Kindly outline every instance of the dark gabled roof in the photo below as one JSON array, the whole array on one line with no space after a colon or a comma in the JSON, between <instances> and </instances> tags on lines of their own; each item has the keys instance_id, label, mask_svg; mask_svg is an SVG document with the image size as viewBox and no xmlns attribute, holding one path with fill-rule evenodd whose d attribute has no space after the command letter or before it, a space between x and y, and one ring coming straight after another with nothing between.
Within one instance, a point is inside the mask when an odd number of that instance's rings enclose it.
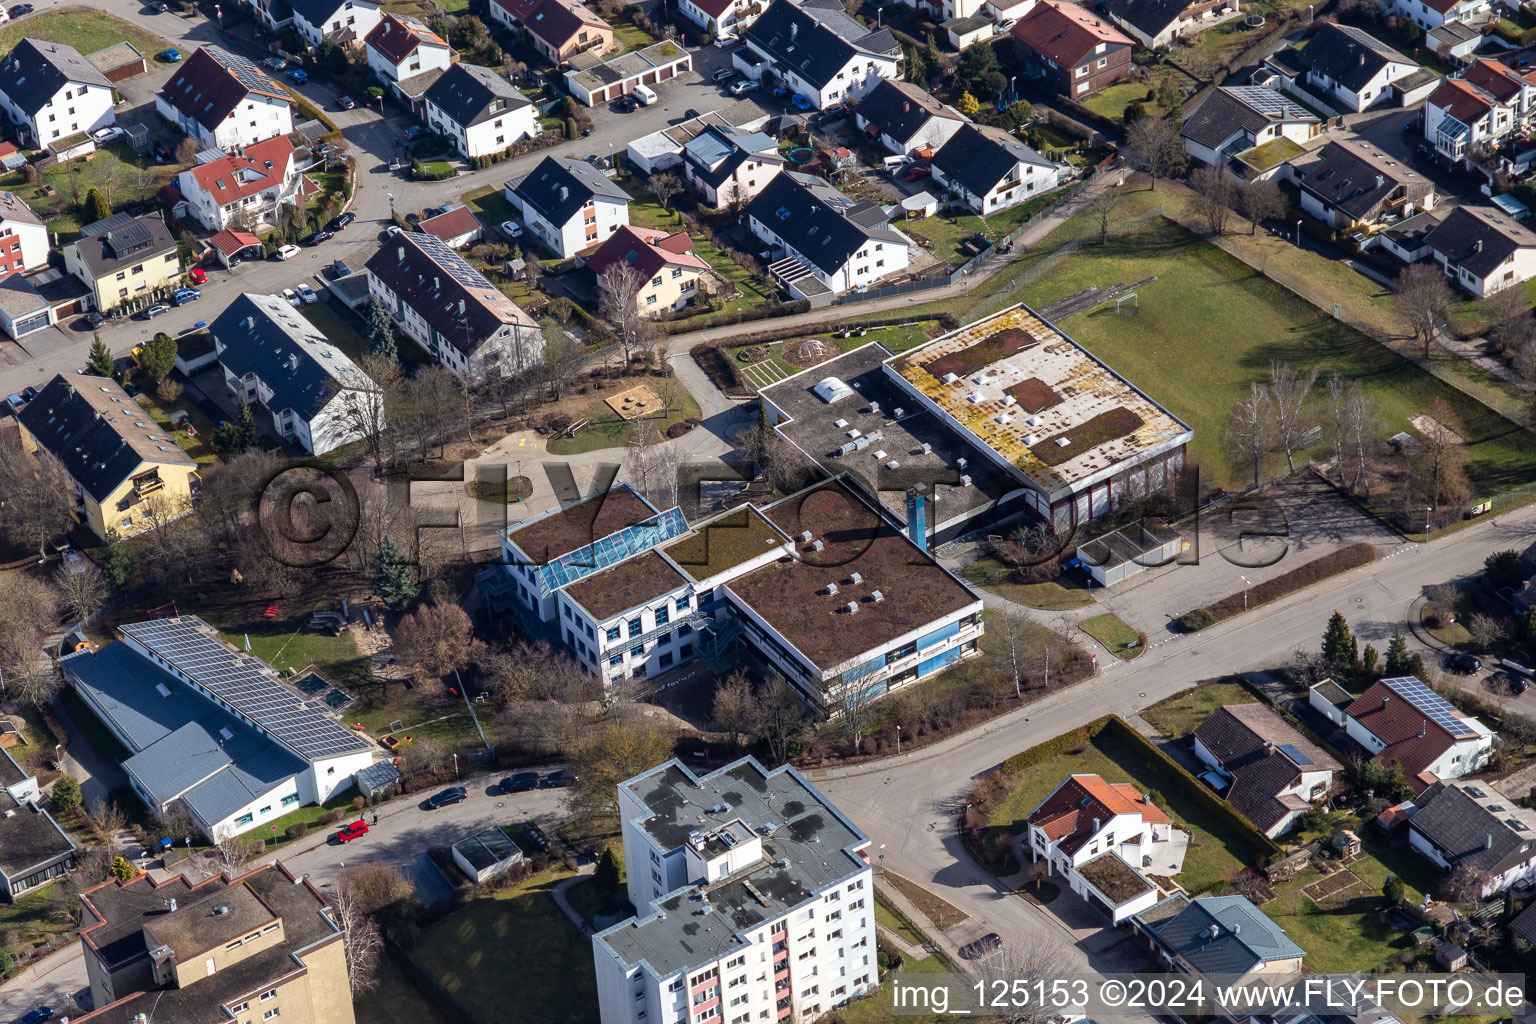
<instances>
[{"instance_id":1,"label":"dark gabled roof","mask_svg":"<svg viewBox=\"0 0 1536 1024\"><path fill-rule=\"evenodd\" d=\"M1299 52L1302 66L1341 85L1350 92L1358 92L1387 64L1393 62L1416 66L1416 62L1361 29L1346 25L1330 24L1323 27Z\"/></svg>"},{"instance_id":2,"label":"dark gabled roof","mask_svg":"<svg viewBox=\"0 0 1536 1024\"><path fill-rule=\"evenodd\" d=\"M934 117L941 117L960 122L965 120L962 115L945 107L941 101L915 84L883 79L857 105L857 116L893 139L903 142L911 138Z\"/></svg>"},{"instance_id":3,"label":"dark gabled roof","mask_svg":"<svg viewBox=\"0 0 1536 1024\"><path fill-rule=\"evenodd\" d=\"M210 332L224 347L218 361L238 378L254 373L275 395L266 405L276 412L288 407L308 420L326 406L340 386L366 389L373 384L359 368L317 328L281 296L242 293L211 323Z\"/></svg>"},{"instance_id":4,"label":"dark gabled roof","mask_svg":"<svg viewBox=\"0 0 1536 1024\"><path fill-rule=\"evenodd\" d=\"M160 215L150 214L136 218L123 213L108 219L114 224L105 230L92 230L97 225L88 225L82 229L82 237L74 243L81 260L97 280L124 267L176 251L176 244Z\"/></svg>"},{"instance_id":5,"label":"dark gabled roof","mask_svg":"<svg viewBox=\"0 0 1536 1024\"><path fill-rule=\"evenodd\" d=\"M208 130L213 132L251 93L291 105L292 96L269 75L247 58L213 46L198 49L176 70L159 94L173 107Z\"/></svg>"},{"instance_id":6,"label":"dark gabled roof","mask_svg":"<svg viewBox=\"0 0 1536 1024\"><path fill-rule=\"evenodd\" d=\"M509 188L525 204L530 205L546 220L555 225L562 225L578 214L589 200L600 197L627 204L632 199L623 189L584 161L566 157L548 156L524 177L507 182Z\"/></svg>"},{"instance_id":7,"label":"dark gabled roof","mask_svg":"<svg viewBox=\"0 0 1536 1024\"><path fill-rule=\"evenodd\" d=\"M887 54L897 47L888 30L872 31L847 16L839 4L835 12L820 6L797 7L788 0L773 0L768 9L747 28L743 38L768 56L781 67L788 69L819 88L824 87L860 52Z\"/></svg>"},{"instance_id":8,"label":"dark gabled roof","mask_svg":"<svg viewBox=\"0 0 1536 1024\"><path fill-rule=\"evenodd\" d=\"M1316 159L1292 164L1293 177L1299 187L1311 193L1323 202L1340 209L1358 220L1368 219L1395 190L1409 179L1418 177L1402 166L1388 167L1384 163L1368 159L1336 142L1330 142L1316 152Z\"/></svg>"},{"instance_id":9,"label":"dark gabled roof","mask_svg":"<svg viewBox=\"0 0 1536 1024\"><path fill-rule=\"evenodd\" d=\"M1154 37L1176 22L1181 14L1191 6L1189 0L1108 0L1107 8L1112 17L1133 26L1150 37Z\"/></svg>"},{"instance_id":10,"label":"dark gabled roof","mask_svg":"<svg viewBox=\"0 0 1536 1024\"><path fill-rule=\"evenodd\" d=\"M155 421L111 379L74 373L57 375L18 416L22 425L47 451L60 461L71 477L98 502L104 500L146 462L194 468L196 462L162 431Z\"/></svg>"},{"instance_id":11,"label":"dark gabled roof","mask_svg":"<svg viewBox=\"0 0 1536 1024\"><path fill-rule=\"evenodd\" d=\"M1307 802L1297 795L1278 796L1279 792L1295 783L1302 772L1341 771L1338 762L1285 722L1279 715L1259 702L1220 707L1195 730L1195 736L1233 779L1225 795L1231 805L1267 834L1292 811L1304 809Z\"/></svg>"},{"instance_id":12,"label":"dark gabled roof","mask_svg":"<svg viewBox=\"0 0 1536 1024\"><path fill-rule=\"evenodd\" d=\"M105 75L74 48L66 44L28 38L21 41L0 62L0 91L27 114L35 114L69 83L78 83L108 88L113 87Z\"/></svg>"},{"instance_id":13,"label":"dark gabled roof","mask_svg":"<svg viewBox=\"0 0 1536 1024\"><path fill-rule=\"evenodd\" d=\"M1217 150L1240 129L1251 139L1271 124L1283 122L1318 122L1318 117L1278 91L1256 86L1218 88L1202 102L1184 123L1183 135L1196 143Z\"/></svg>"},{"instance_id":14,"label":"dark gabled roof","mask_svg":"<svg viewBox=\"0 0 1536 1024\"><path fill-rule=\"evenodd\" d=\"M1042 0L1010 28L1010 34L1021 44L1040 56L1053 60L1061 67L1074 69L1102 43L1114 47L1131 47L1135 43L1106 20L1078 4L1056 0Z\"/></svg>"},{"instance_id":15,"label":"dark gabled roof","mask_svg":"<svg viewBox=\"0 0 1536 1024\"><path fill-rule=\"evenodd\" d=\"M391 238L366 264L366 271L385 284L444 338L468 358L505 326L537 332L539 327L532 317L492 284L462 256L437 237L422 232L406 232Z\"/></svg>"},{"instance_id":16,"label":"dark gabled roof","mask_svg":"<svg viewBox=\"0 0 1536 1024\"><path fill-rule=\"evenodd\" d=\"M559 50L584 27L609 28L608 24L582 4L571 0L538 0L521 20L527 31Z\"/></svg>"},{"instance_id":17,"label":"dark gabled roof","mask_svg":"<svg viewBox=\"0 0 1536 1024\"><path fill-rule=\"evenodd\" d=\"M1452 210L1426 237L1425 242L1454 266L1464 268L1481 278L1486 278L1520 248L1536 247L1536 233L1492 207L1463 207Z\"/></svg>"},{"instance_id":18,"label":"dark gabled roof","mask_svg":"<svg viewBox=\"0 0 1536 1024\"><path fill-rule=\"evenodd\" d=\"M1287 936L1283 929L1242 896L1199 897L1191 901L1182 896L1174 896L1177 913L1158 922L1156 912L1159 904L1136 918L1142 922L1144 932L1152 934L1160 945L1189 964L1195 971L1206 974L1244 974L1267 962L1303 957L1306 953Z\"/></svg>"},{"instance_id":19,"label":"dark gabled roof","mask_svg":"<svg viewBox=\"0 0 1536 1024\"><path fill-rule=\"evenodd\" d=\"M831 274L840 269L867 240L876 239L905 246L906 242L899 233L888 229L883 220L878 225L861 223L867 219L852 201L820 178L785 171L780 173L748 204L746 211L824 272Z\"/></svg>"},{"instance_id":20,"label":"dark gabled roof","mask_svg":"<svg viewBox=\"0 0 1536 1024\"><path fill-rule=\"evenodd\" d=\"M944 173L946 179L961 186L975 196L985 196L1003 181L1019 163L1051 168L1052 162L1009 133L989 126L965 124L933 155L932 164Z\"/></svg>"},{"instance_id":21,"label":"dark gabled roof","mask_svg":"<svg viewBox=\"0 0 1536 1024\"><path fill-rule=\"evenodd\" d=\"M424 95L425 100L438 108L449 121L461 127L469 127L531 104L527 98L494 70L476 65L455 63L431 85Z\"/></svg>"},{"instance_id":22,"label":"dark gabled roof","mask_svg":"<svg viewBox=\"0 0 1536 1024\"><path fill-rule=\"evenodd\" d=\"M1522 818L1530 818L1530 812L1501 797L1484 783L1442 782L1434 783L1415 799L1417 811L1410 821L1410 829L1429 841L1454 868L1463 864L1495 876L1530 858L1532 843L1536 841L1536 828Z\"/></svg>"}]
</instances>

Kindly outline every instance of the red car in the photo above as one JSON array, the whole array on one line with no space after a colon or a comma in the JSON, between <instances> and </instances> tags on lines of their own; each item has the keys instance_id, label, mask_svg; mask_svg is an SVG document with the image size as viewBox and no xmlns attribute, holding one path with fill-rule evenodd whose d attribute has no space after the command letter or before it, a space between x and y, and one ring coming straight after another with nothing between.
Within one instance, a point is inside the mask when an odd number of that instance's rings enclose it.
<instances>
[{"instance_id":1,"label":"red car","mask_svg":"<svg viewBox=\"0 0 1536 1024\"><path fill-rule=\"evenodd\" d=\"M192 282L196 285L204 285L207 281L207 275L201 268L194 268L189 271L189 276Z\"/></svg>"},{"instance_id":2,"label":"red car","mask_svg":"<svg viewBox=\"0 0 1536 1024\"><path fill-rule=\"evenodd\" d=\"M360 819L343 827L337 834L338 841L343 844L366 835L370 830L368 825L364 820Z\"/></svg>"},{"instance_id":3,"label":"red car","mask_svg":"<svg viewBox=\"0 0 1536 1024\"><path fill-rule=\"evenodd\" d=\"M914 165L907 170L905 177L908 182L913 181L930 176L932 172L931 166L923 165Z\"/></svg>"}]
</instances>

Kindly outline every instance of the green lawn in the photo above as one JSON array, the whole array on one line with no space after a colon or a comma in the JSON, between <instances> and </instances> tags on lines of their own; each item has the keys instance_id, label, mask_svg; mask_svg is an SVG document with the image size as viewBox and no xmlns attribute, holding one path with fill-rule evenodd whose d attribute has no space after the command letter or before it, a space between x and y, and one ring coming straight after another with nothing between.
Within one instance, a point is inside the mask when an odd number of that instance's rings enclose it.
<instances>
[{"instance_id":1,"label":"green lawn","mask_svg":"<svg viewBox=\"0 0 1536 1024\"><path fill-rule=\"evenodd\" d=\"M1018 205L983 218L972 213L960 213L960 206L930 217L906 222L898 226L915 237L920 236L933 244L931 250L936 257L958 267L974 257L975 252L967 252L960 247L962 242L980 231L993 241L999 240L1041 210L1061 198L1061 190L1041 194Z\"/></svg>"},{"instance_id":2,"label":"green lawn","mask_svg":"<svg viewBox=\"0 0 1536 1024\"><path fill-rule=\"evenodd\" d=\"M1144 648L1138 644L1138 633L1113 614L1108 613L1080 621L1079 626L1117 657L1127 661L1132 660L1144 652Z\"/></svg>"},{"instance_id":3,"label":"green lawn","mask_svg":"<svg viewBox=\"0 0 1536 1024\"><path fill-rule=\"evenodd\" d=\"M0 51L8 52L25 37L69 44L86 56L125 40L134 45L153 66L156 53L172 46L168 41L105 12L84 7L67 7L35 14L7 25L0 32Z\"/></svg>"},{"instance_id":4,"label":"green lawn","mask_svg":"<svg viewBox=\"0 0 1536 1024\"><path fill-rule=\"evenodd\" d=\"M489 230L505 221L518 218L518 211L507 199L500 185L489 185L470 191L461 197L465 206L473 212Z\"/></svg>"},{"instance_id":5,"label":"green lawn","mask_svg":"<svg viewBox=\"0 0 1536 1024\"><path fill-rule=\"evenodd\" d=\"M1078 575L1065 575L1054 581L1024 584L1013 582L1009 578L1013 570L991 556L986 556L964 567L961 574L969 582L1022 605L1048 611L1070 610L1096 603L1087 586Z\"/></svg>"},{"instance_id":6,"label":"green lawn","mask_svg":"<svg viewBox=\"0 0 1536 1024\"><path fill-rule=\"evenodd\" d=\"M551 438L545 446L549 454L560 456L578 454L600 449L626 446L634 433L634 422L619 417L599 396L579 415L590 420L590 425L581 429L572 438L560 437ZM685 391L683 400L678 407L664 419L647 419L663 436L666 428L679 421L700 416L700 409L696 400ZM606 394L621 393L616 389Z\"/></svg>"},{"instance_id":7,"label":"green lawn","mask_svg":"<svg viewBox=\"0 0 1536 1024\"><path fill-rule=\"evenodd\" d=\"M268 852L290 842L286 833L287 827L300 823L306 824L310 833L333 831L340 828L340 822L333 825L321 825L318 820L325 811L349 807L355 797L360 795L356 787L350 787L344 791L336 794L323 804L315 804L299 807L270 821L264 820L249 833L250 838L259 838L265 841ZM356 820L344 816L343 820Z\"/></svg>"},{"instance_id":8,"label":"green lawn","mask_svg":"<svg viewBox=\"0 0 1536 1024\"><path fill-rule=\"evenodd\" d=\"M883 926L913 946L920 947L927 941L926 937L877 891L874 897L874 906L877 923Z\"/></svg>"},{"instance_id":9,"label":"green lawn","mask_svg":"<svg viewBox=\"0 0 1536 1024\"><path fill-rule=\"evenodd\" d=\"M840 352L846 353L876 341L895 355L929 340L928 330L937 324L936 320L924 319L902 324L867 328L863 334L840 337L836 335L812 335L767 343L769 366L761 366L751 376L755 387L760 382L771 382L801 372L804 368L791 363L783 357L784 346L812 338L817 338L837 347ZM736 360L738 366L754 365L740 359L744 347L728 350L729 357Z\"/></svg>"},{"instance_id":10,"label":"green lawn","mask_svg":"<svg viewBox=\"0 0 1536 1024\"><path fill-rule=\"evenodd\" d=\"M216 463L219 458L210 445L213 433L217 425L202 409L185 394L175 402L170 404L170 410L165 409L151 390L143 390L134 399L145 411L187 454L191 455L200 466ZM185 411L188 415L188 421L197 433L196 437L189 436L185 430L172 428L169 415L169 411Z\"/></svg>"},{"instance_id":11,"label":"green lawn","mask_svg":"<svg viewBox=\"0 0 1536 1024\"><path fill-rule=\"evenodd\" d=\"M77 191L82 202L92 187L99 188L114 210L132 201L149 199L182 168L177 164L156 165L152 156L136 154L125 142L98 150L88 158L59 163L43 169L37 184L25 184L19 171L0 176L0 185L24 199L38 215L47 221L49 230L58 234L61 243L75 240L82 222L74 198ZM29 28L41 19L79 12L55 11L27 18L22 24ZM16 25L0 31L0 35L13 30ZM55 191L50 195L44 192L49 186ZM117 20L107 15L99 15L113 22Z\"/></svg>"},{"instance_id":12,"label":"green lawn","mask_svg":"<svg viewBox=\"0 0 1536 1024\"><path fill-rule=\"evenodd\" d=\"M634 24L627 18L617 18L612 22L616 43L625 52L641 49L657 42L655 38Z\"/></svg>"},{"instance_id":13,"label":"green lawn","mask_svg":"<svg viewBox=\"0 0 1536 1024\"><path fill-rule=\"evenodd\" d=\"M446 160L425 160L418 163L419 168L422 176L421 180L430 181L438 181L457 176L457 168L450 162Z\"/></svg>"},{"instance_id":14,"label":"green lawn","mask_svg":"<svg viewBox=\"0 0 1536 1024\"><path fill-rule=\"evenodd\" d=\"M1153 791L1160 806L1174 818L1178 826L1191 832L1191 843L1178 882L1189 892L1197 895L1254 862L1254 853L1246 840L1188 793L1185 782L1162 764L1129 746L1107 729L1088 741L1081 754L1066 753L1050 758L1017 774L1009 798L994 812L988 827L1016 834L1023 831L1028 814L1071 774L1099 774L1111 782L1130 782L1142 792Z\"/></svg>"},{"instance_id":15,"label":"green lawn","mask_svg":"<svg viewBox=\"0 0 1536 1024\"><path fill-rule=\"evenodd\" d=\"M1238 683L1212 683L1160 702L1142 711L1140 716L1168 737L1179 739L1187 736L1219 707L1256 702L1254 696Z\"/></svg>"},{"instance_id":16,"label":"green lawn","mask_svg":"<svg viewBox=\"0 0 1536 1024\"><path fill-rule=\"evenodd\" d=\"M354 1000L354 1011L357 1024L451 1024L449 1018L426 996L421 993L392 962L386 959L379 972L376 986Z\"/></svg>"},{"instance_id":17,"label":"green lawn","mask_svg":"<svg viewBox=\"0 0 1536 1024\"><path fill-rule=\"evenodd\" d=\"M595 1022L599 1019L590 939L579 932L559 910L546 890L570 873L562 867L544 871L491 897L476 899L424 929L415 953L422 964L459 1002L472 1017L472 1024L499 1024L509 1018L509 991L503 984L486 984L487 979L515 979L515 1019L528 1021Z\"/></svg>"},{"instance_id":18,"label":"green lawn","mask_svg":"<svg viewBox=\"0 0 1536 1024\"><path fill-rule=\"evenodd\" d=\"M956 1019L953 1015L923 1014L905 1010L897 1017L892 1004L890 993L894 979L912 975L948 973L948 968L937 955L918 960L905 961L900 969L885 974L879 990L869 996L850 1003L835 1012L848 1024L886 1024L894 1020L912 1024L938 1024Z\"/></svg>"},{"instance_id":19,"label":"green lawn","mask_svg":"<svg viewBox=\"0 0 1536 1024\"><path fill-rule=\"evenodd\" d=\"M1221 458L1221 424L1250 381L1266 376L1272 358L1319 371L1321 381L1334 372L1358 381L1379 408L1385 434L1411 429L1407 418L1426 409L1435 397L1444 397L1463 418L1469 438L1467 467L1475 492L1494 494L1536 478L1536 449L1504 419L1348 326L1327 316L1233 258L1168 221L1157 220L1128 236L1080 249L1014 295L1039 308L1092 286L1132 283L1155 275L1158 281L1139 289L1140 312L1136 317L1118 317L1112 307L1068 319L1060 325L1070 335L1189 424L1196 434L1189 447L1210 484L1232 486L1248 482Z\"/></svg>"},{"instance_id":20,"label":"green lawn","mask_svg":"<svg viewBox=\"0 0 1536 1024\"><path fill-rule=\"evenodd\" d=\"M27 891L13 902L0 901L0 938L14 931L18 934L17 946L39 947L52 937L72 930L74 926L71 920L57 920L52 913L52 905L59 894L56 889L57 883L51 883L36 889Z\"/></svg>"},{"instance_id":21,"label":"green lawn","mask_svg":"<svg viewBox=\"0 0 1536 1024\"><path fill-rule=\"evenodd\" d=\"M1131 103L1142 103L1147 116L1160 117L1167 113L1155 100L1149 99L1148 94L1154 88L1146 84L1124 81L1102 89L1081 101L1088 109L1118 123L1122 122L1125 110Z\"/></svg>"}]
</instances>

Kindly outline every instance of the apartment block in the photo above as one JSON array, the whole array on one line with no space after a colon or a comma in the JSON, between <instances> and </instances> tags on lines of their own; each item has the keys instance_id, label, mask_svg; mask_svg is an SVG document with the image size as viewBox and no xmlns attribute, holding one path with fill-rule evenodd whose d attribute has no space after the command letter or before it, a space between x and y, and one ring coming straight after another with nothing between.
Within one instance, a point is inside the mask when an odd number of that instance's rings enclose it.
<instances>
[{"instance_id":1,"label":"apartment block","mask_svg":"<svg viewBox=\"0 0 1536 1024\"><path fill-rule=\"evenodd\" d=\"M602 1024L739 1024L812 1020L878 984L869 838L790 765L768 770L751 756L700 777L679 760L669 761L622 783L618 789L630 899L641 913L592 937Z\"/></svg>"}]
</instances>

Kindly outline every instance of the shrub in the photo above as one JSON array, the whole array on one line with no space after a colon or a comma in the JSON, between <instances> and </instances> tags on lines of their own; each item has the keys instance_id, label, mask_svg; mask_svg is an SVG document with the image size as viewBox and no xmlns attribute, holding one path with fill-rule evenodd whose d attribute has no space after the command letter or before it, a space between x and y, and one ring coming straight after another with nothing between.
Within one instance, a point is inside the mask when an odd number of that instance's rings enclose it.
<instances>
[{"instance_id":1,"label":"shrub","mask_svg":"<svg viewBox=\"0 0 1536 1024\"><path fill-rule=\"evenodd\" d=\"M1214 603L1180 616L1180 625L1188 631L1203 628L1243 612L1245 607L1254 608L1308 587L1324 579L1369 563L1376 558L1376 547L1367 543L1356 543L1334 551L1248 589L1246 599L1243 591L1238 591ZM1207 613L1211 620L1192 628L1186 623L1199 613Z\"/></svg>"},{"instance_id":2,"label":"shrub","mask_svg":"<svg viewBox=\"0 0 1536 1024\"><path fill-rule=\"evenodd\" d=\"M285 830L286 837L290 840L296 840L304 837L308 831L308 824L304 822L298 822L288 826Z\"/></svg>"},{"instance_id":3,"label":"shrub","mask_svg":"<svg viewBox=\"0 0 1536 1024\"><path fill-rule=\"evenodd\" d=\"M78 781L68 775L63 775L54 784L52 792L52 800L55 811L65 814L81 804L81 791Z\"/></svg>"},{"instance_id":4,"label":"shrub","mask_svg":"<svg viewBox=\"0 0 1536 1024\"><path fill-rule=\"evenodd\" d=\"M1193 633L1215 624L1217 619L1207 608L1197 608L1180 616L1178 623L1181 631Z\"/></svg>"},{"instance_id":5,"label":"shrub","mask_svg":"<svg viewBox=\"0 0 1536 1024\"><path fill-rule=\"evenodd\" d=\"M325 825L333 824L340 820L342 816L342 812L338 809L332 809L325 811L318 816L319 823Z\"/></svg>"},{"instance_id":6,"label":"shrub","mask_svg":"<svg viewBox=\"0 0 1536 1024\"><path fill-rule=\"evenodd\" d=\"M352 810L362 810L366 804L365 798L360 795L353 797L351 804Z\"/></svg>"},{"instance_id":7,"label":"shrub","mask_svg":"<svg viewBox=\"0 0 1536 1024\"><path fill-rule=\"evenodd\" d=\"M666 429L665 433L667 437L673 439L678 438L689 432L690 428L687 423L680 421L671 425Z\"/></svg>"}]
</instances>

